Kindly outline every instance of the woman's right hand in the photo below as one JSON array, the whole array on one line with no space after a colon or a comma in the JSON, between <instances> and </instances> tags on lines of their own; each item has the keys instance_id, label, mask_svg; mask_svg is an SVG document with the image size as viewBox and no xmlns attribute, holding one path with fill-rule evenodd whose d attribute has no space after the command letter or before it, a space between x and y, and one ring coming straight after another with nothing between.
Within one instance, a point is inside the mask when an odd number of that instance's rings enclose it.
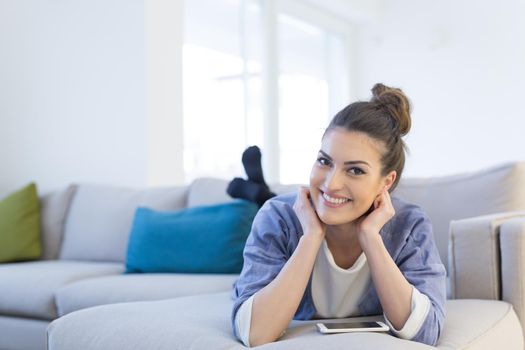
<instances>
[{"instance_id":1,"label":"woman's right hand","mask_svg":"<svg viewBox=\"0 0 525 350\"><path fill-rule=\"evenodd\" d=\"M302 187L298 191L297 197L295 202L293 208L301 224L303 231L303 235L312 235L321 239L324 239L326 232L326 225L321 222L314 208L311 203L310 198L310 192L308 187Z\"/></svg>"}]
</instances>

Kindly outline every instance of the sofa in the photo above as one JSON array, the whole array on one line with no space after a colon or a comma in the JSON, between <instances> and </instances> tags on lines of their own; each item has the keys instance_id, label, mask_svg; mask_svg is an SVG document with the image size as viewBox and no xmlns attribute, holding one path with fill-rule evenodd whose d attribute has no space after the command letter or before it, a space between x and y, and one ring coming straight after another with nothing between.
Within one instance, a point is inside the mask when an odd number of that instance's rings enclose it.
<instances>
[{"instance_id":1,"label":"sofa","mask_svg":"<svg viewBox=\"0 0 525 350\"><path fill-rule=\"evenodd\" d=\"M228 180L201 177L187 186L159 188L135 189L89 184L75 184L40 197L43 256L37 261L0 264L0 349L245 349L233 336L230 323L231 301L231 288L237 274L180 274L172 273L124 274L127 243L135 209L140 206L167 211L231 201L225 191ZM435 239L443 262L447 268L447 315L442 335L436 347L396 338L386 333L352 333L323 336L315 330L315 321L292 321L284 336L277 341L260 347L266 349L492 349L498 347L506 349L523 349L523 331L525 323L525 292L523 274L525 270L525 163L515 162L459 175L429 178L403 178L393 195L423 206L433 222ZM272 185L272 191L283 193L297 190L297 185ZM364 320L382 320L381 315L353 318Z\"/></svg>"}]
</instances>

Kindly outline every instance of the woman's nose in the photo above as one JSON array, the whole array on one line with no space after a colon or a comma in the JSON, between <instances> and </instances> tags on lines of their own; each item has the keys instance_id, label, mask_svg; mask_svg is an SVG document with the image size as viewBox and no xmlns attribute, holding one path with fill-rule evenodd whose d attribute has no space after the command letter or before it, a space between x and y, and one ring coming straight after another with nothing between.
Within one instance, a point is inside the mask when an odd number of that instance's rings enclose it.
<instances>
[{"instance_id":1,"label":"woman's nose","mask_svg":"<svg viewBox=\"0 0 525 350\"><path fill-rule=\"evenodd\" d=\"M340 189L342 186L342 178L340 172L335 169L332 169L327 175L325 179L325 187L327 190L334 191Z\"/></svg>"}]
</instances>

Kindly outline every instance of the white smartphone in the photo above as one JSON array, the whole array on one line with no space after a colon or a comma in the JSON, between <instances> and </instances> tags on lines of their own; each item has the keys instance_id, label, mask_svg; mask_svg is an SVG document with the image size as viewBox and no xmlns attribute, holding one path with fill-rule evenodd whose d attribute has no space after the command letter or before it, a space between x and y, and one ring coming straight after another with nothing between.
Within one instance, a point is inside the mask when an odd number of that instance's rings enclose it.
<instances>
[{"instance_id":1,"label":"white smartphone","mask_svg":"<svg viewBox=\"0 0 525 350\"><path fill-rule=\"evenodd\" d=\"M317 327L320 332L326 334L338 333L351 332L385 332L389 331L389 327L385 323L376 321L352 321L350 322L328 323L317 323Z\"/></svg>"}]
</instances>

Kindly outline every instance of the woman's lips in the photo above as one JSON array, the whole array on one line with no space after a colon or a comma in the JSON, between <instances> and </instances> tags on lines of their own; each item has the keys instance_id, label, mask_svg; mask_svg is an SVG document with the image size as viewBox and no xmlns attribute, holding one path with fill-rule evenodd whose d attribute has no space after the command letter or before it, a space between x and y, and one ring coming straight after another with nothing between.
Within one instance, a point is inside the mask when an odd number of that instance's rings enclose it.
<instances>
[{"instance_id":1,"label":"woman's lips","mask_svg":"<svg viewBox=\"0 0 525 350\"><path fill-rule=\"evenodd\" d=\"M348 198L337 196L339 197L334 197L330 196L324 192L320 191L320 192L322 199L323 205L324 205L331 208L339 208L344 206L351 202L352 200Z\"/></svg>"}]
</instances>

